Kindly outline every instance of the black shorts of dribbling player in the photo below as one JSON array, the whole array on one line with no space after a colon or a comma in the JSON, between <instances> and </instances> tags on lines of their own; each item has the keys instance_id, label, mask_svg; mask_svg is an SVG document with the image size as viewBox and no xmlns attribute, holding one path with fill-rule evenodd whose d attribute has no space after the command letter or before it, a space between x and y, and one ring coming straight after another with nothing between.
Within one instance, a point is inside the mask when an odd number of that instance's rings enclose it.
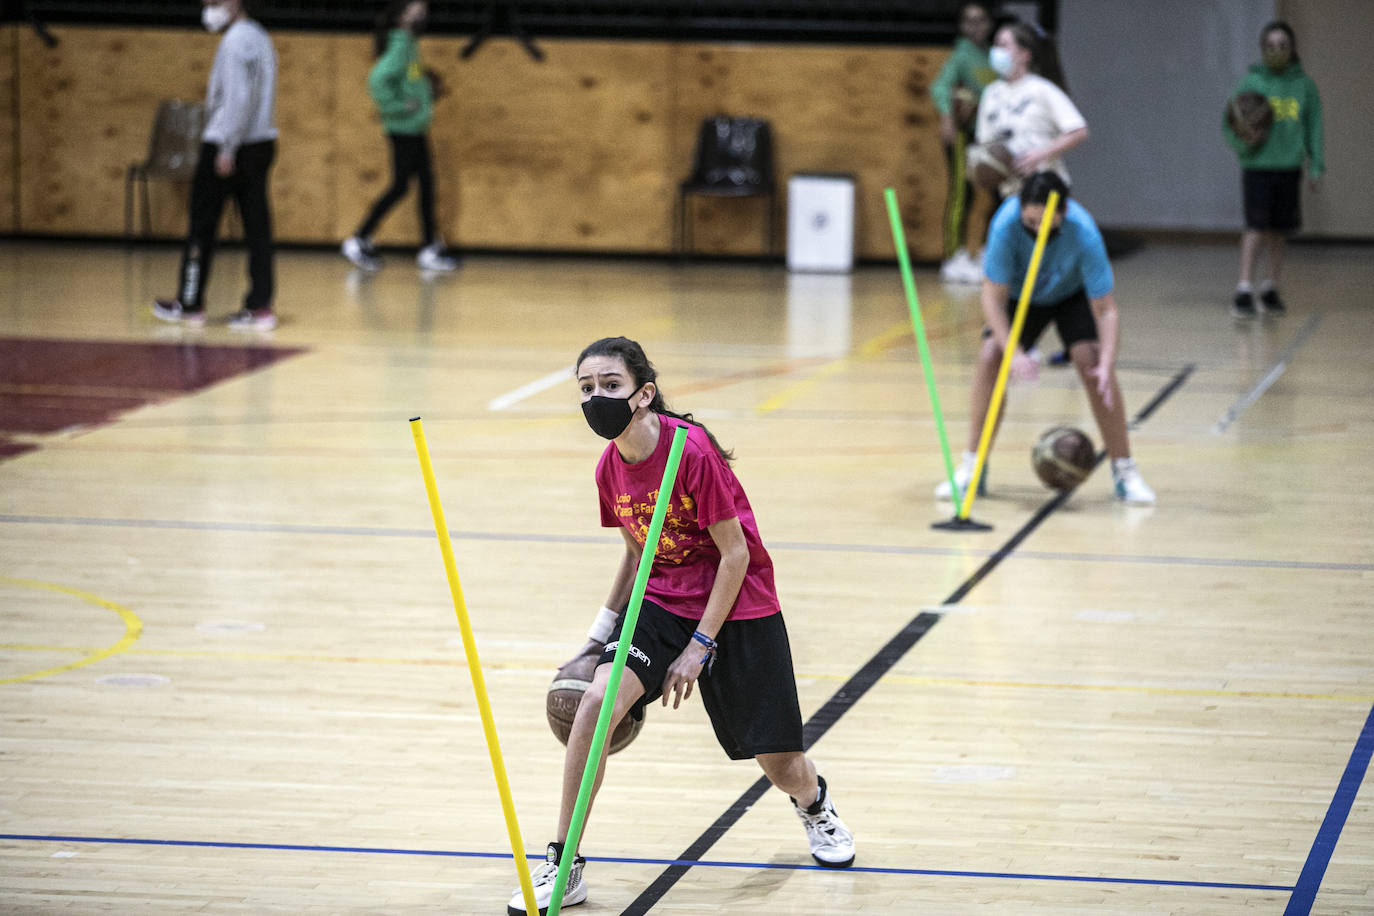
<instances>
[{"instance_id":1,"label":"black shorts of dribbling player","mask_svg":"<svg viewBox=\"0 0 1374 916\"><path fill-rule=\"evenodd\" d=\"M1299 170L1268 170L1246 169L1242 171L1242 181L1246 229L1259 231L1288 232L1296 231L1301 226L1300 197L1301 174Z\"/></svg>"},{"instance_id":2,"label":"black shorts of dribbling player","mask_svg":"<svg viewBox=\"0 0 1374 916\"><path fill-rule=\"evenodd\" d=\"M1022 350L1029 351L1049 324L1053 321L1064 349L1068 350L1079 341L1098 341L1098 332L1090 303L1084 290L1081 289L1055 304L1032 304L1028 308L1018 345ZM1007 302L1007 314L1009 322L1013 319L1017 303L1014 299ZM984 328L983 338L990 337L992 333L990 329Z\"/></svg>"},{"instance_id":3,"label":"black shorts of dribbling player","mask_svg":"<svg viewBox=\"0 0 1374 916\"><path fill-rule=\"evenodd\" d=\"M731 759L744 760L760 754L802 751L803 729L788 639L781 612L766 617L726 622L717 635L717 659L709 672L704 666L696 685L721 747ZM643 683L647 693L632 707L630 715L642 719L645 705L660 698L668 667L693 640L699 621L677 616L647 599L642 602L625 667ZM624 617L623 613L600 658L600 665L612 662L620 639Z\"/></svg>"}]
</instances>

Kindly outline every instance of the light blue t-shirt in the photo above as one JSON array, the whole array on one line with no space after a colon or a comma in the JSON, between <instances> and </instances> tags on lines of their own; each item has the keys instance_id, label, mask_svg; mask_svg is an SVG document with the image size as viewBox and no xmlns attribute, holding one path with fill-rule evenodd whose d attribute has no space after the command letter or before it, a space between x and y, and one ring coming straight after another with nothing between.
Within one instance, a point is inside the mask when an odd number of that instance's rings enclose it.
<instances>
[{"instance_id":1,"label":"light blue t-shirt","mask_svg":"<svg viewBox=\"0 0 1374 916\"><path fill-rule=\"evenodd\" d=\"M1060 232L1047 242L1031 298L1031 305L1053 305L1082 290L1092 300L1113 292L1113 275L1101 234L1090 214L1074 200L1070 198ZM1009 285L1012 299L1018 298L1031 260L1035 239L1026 232L1021 222L1019 197L1013 196L1006 199L996 212L990 225L984 260L984 273L992 282Z\"/></svg>"}]
</instances>

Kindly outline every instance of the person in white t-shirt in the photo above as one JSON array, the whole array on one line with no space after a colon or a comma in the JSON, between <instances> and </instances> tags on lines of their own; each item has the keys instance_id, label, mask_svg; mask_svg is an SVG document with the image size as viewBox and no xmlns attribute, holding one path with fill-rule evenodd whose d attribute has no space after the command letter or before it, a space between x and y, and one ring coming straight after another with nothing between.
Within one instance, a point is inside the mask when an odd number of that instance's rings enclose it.
<instances>
[{"instance_id":1,"label":"person in white t-shirt","mask_svg":"<svg viewBox=\"0 0 1374 916\"><path fill-rule=\"evenodd\" d=\"M1088 138L1087 122L1068 96L1052 37L1034 23L1013 22L999 27L989 54L990 66L1002 77L985 88L979 106L975 140L981 144L1003 142L1013 156L1016 175L1008 176L999 189L1002 198L1015 194L1022 177L1044 170L1056 171L1068 184L1069 177L1061 156Z\"/></svg>"}]
</instances>

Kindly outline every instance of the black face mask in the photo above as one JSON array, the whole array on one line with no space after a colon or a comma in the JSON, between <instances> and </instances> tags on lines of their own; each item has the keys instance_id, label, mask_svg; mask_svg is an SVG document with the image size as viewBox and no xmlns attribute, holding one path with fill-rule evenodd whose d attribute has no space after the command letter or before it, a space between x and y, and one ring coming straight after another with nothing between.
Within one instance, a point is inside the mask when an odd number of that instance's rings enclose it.
<instances>
[{"instance_id":1,"label":"black face mask","mask_svg":"<svg viewBox=\"0 0 1374 916\"><path fill-rule=\"evenodd\" d=\"M1051 229L1048 234L1046 244L1052 243L1058 236L1062 228L1062 223L1060 226L1056 226ZM1038 230L1027 226L1023 222L1021 225L1023 230L1033 241L1037 238Z\"/></svg>"},{"instance_id":2,"label":"black face mask","mask_svg":"<svg viewBox=\"0 0 1374 916\"><path fill-rule=\"evenodd\" d=\"M618 398L594 395L582 403L582 410L590 428L601 437L608 439L614 439L626 430L634 417L635 409L630 406L630 401L639 392L638 388L628 398Z\"/></svg>"}]
</instances>

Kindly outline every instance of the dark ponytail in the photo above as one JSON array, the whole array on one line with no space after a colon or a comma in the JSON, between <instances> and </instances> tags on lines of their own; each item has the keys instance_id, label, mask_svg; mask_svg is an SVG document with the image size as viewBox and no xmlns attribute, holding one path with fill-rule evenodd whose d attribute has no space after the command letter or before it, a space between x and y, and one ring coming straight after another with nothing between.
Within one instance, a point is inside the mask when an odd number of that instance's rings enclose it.
<instances>
[{"instance_id":1,"label":"dark ponytail","mask_svg":"<svg viewBox=\"0 0 1374 916\"><path fill-rule=\"evenodd\" d=\"M1053 36L1037 24L1023 21L1012 21L1003 25L1010 30L1017 44L1030 52L1031 56L1029 67L1030 71L1054 83L1068 95L1069 91Z\"/></svg>"},{"instance_id":2,"label":"dark ponytail","mask_svg":"<svg viewBox=\"0 0 1374 916\"><path fill-rule=\"evenodd\" d=\"M377 16L374 34L374 45L375 57L380 58L385 52L388 45L390 32L394 29L399 27L399 20L411 0L389 0L383 11Z\"/></svg>"},{"instance_id":3,"label":"dark ponytail","mask_svg":"<svg viewBox=\"0 0 1374 916\"><path fill-rule=\"evenodd\" d=\"M734 453L723 448L713 434L702 424L694 420L692 413L677 413L669 409L661 391L657 386L657 372L637 342L624 337L602 338L587 346L576 359L575 366L579 367L588 358L594 356L616 357L623 361L634 382L635 391L652 381L656 386L655 395L649 406L655 413L681 420L704 431L717 452L727 464L733 461Z\"/></svg>"}]
</instances>

